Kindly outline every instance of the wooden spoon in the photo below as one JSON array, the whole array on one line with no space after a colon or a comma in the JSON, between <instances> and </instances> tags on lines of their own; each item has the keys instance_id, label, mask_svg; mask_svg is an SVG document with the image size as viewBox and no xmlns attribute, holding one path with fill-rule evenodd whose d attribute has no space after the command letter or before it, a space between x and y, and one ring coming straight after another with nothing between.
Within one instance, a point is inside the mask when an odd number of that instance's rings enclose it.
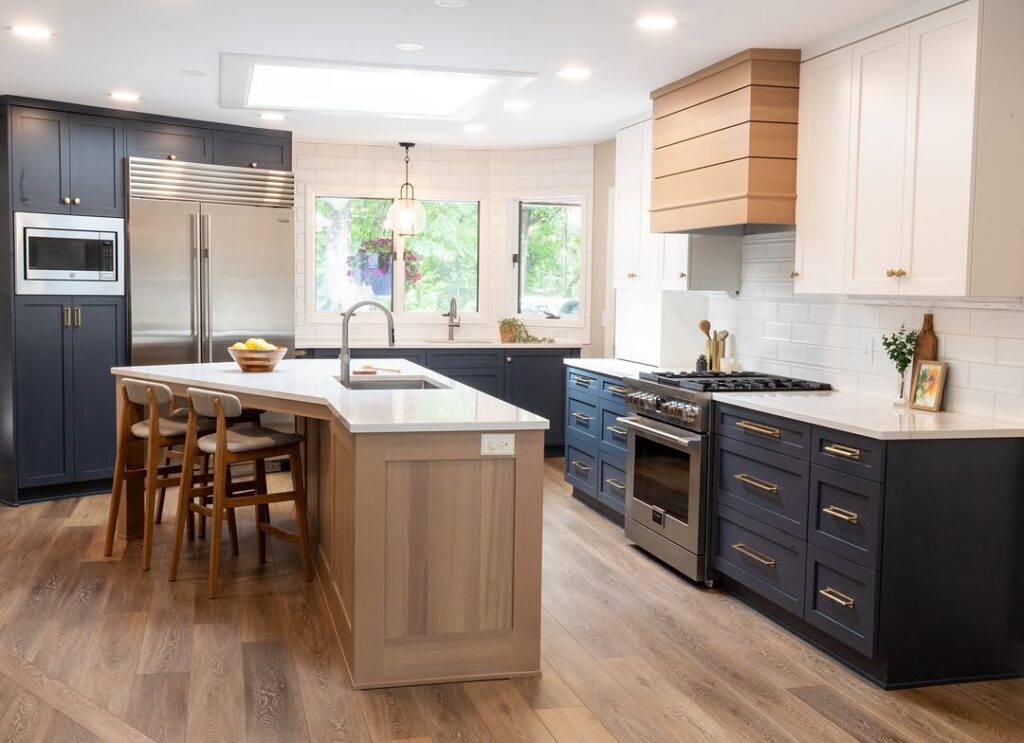
<instances>
[{"instance_id":1,"label":"wooden spoon","mask_svg":"<svg viewBox=\"0 0 1024 743\"><path fill-rule=\"evenodd\" d=\"M699 322L699 328L706 336L710 340L712 340L711 331L711 325L709 321L705 319Z\"/></svg>"}]
</instances>

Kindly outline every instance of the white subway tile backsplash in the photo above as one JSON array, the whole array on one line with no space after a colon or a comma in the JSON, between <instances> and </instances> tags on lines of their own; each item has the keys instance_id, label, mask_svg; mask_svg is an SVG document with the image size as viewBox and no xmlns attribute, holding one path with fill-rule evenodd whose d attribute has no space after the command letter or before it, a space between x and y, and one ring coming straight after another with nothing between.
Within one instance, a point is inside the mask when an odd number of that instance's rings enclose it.
<instances>
[{"instance_id":1,"label":"white subway tile backsplash","mask_svg":"<svg viewBox=\"0 0 1024 743\"><path fill-rule=\"evenodd\" d=\"M1024 318L1019 311L983 311L979 310L972 313L971 332L976 335L1017 338L1024 338Z\"/></svg>"},{"instance_id":2,"label":"white subway tile backsplash","mask_svg":"<svg viewBox=\"0 0 1024 743\"><path fill-rule=\"evenodd\" d=\"M1024 366L1024 340L1016 339L1005 339L1001 338L996 340L996 363L1006 365L1020 365Z\"/></svg>"},{"instance_id":3,"label":"white subway tile backsplash","mask_svg":"<svg viewBox=\"0 0 1024 743\"><path fill-rule=\"evenodd\" d=\"M779 340L786 341L790 340L792 327L790 323L772 322L763 323L763 333L762 337L768 340Z\"/></svg>"},{"instance_id":4,"label":"white subway tile backsplash","mask_svg":"<svg viewBox=\"0 0 1024 743\"><path fill-rule=\"evenodd\" d=\"M988 364L972 363L969 367L969 388L1020 395L1024 395L1024 368Z\"/></svg>"},{"instance_id":5,"label":"white subway tile backsplash","mask_svg":"<svg viewBox=\"0 0 1024 743\"><path fill-rule=\"evenodd\" d=\"M799 323L793 323L792 328L791 337L792 341L797 343L819 345L823 343L823 332L824 326Z\"/></svg>"},{"instance_id":6,"label":"white subway tile backsplash","mask_svg":"<svg viewBox=\"0 0 1024 743\"><path fill-rule=\"evenodd\" d=\"M996 339L988 337L956 335L945 335L940 338L940 353L945 358L969 361L994 363L996 359Z\"/></svg>"},{"instance_id":7,"label":"white subway tile backsplash","mask_svg":"<svg viewBox=\"0 0 1024 743\"><path fill-rule=\"evenodd\" d=\"M799 323L807 322L808 318L808 306L805 304L780 304L778 308L778 318L783 321Z\"/></svg>"}]
</instances>

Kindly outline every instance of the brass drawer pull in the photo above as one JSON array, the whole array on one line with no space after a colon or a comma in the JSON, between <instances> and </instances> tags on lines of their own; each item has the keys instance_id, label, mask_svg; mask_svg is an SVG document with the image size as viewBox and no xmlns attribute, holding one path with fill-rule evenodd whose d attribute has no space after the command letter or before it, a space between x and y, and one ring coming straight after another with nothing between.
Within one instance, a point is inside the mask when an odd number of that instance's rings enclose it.
<instances>
[{"instance_id":1,"label":"brass drawer pull","mask_svg":"<svg viewBox=\"0 0 1024 743\"><path fill-rule=\"evenodd\" d=\"M576 385L585 387L589 388L594 380L590 378L574 374L570 377Z\"/></svg>"},{"instance_id":2,"label":"brass drawer pull","mask_svg":"<svg viewBox=\"0 0 1024 743\"><path fill-rule=\"evenodd\" d=\"M628 435L627 429L615 426L606 426L606 430L607 430L618 436L623 437Z\"/></svg>"},{"instance_id":3,"label":"brass drawer pull","mask_svg":"<svg viewBox=\"0 0 1024 743\"><path fill-rule=\"evenodd\" d=\"M577 412L573 412L572 416L578 420L585 423L589 423L593 418L585 414Z\"/></svg>"},{"instance_id":4,"label":"brass drawer pull","mask_svg":"<svg viewBox=\"0 0 1024 743\"><path fill-rule=\"evenodd\" d=\"M607 388L609 391L618 396L624 397L627 393L628 389L624 387L615 385L609 385Z\"/></svg>"},{"instance_id":5,"label":"brass drawer pull","mask_svg":"<svg viewBox=\"0 0 1024 743\"><path fill-rule=\"evenodd\" d=\"M745 420L740 420L735 425L736 427L749 432L778 439L781 435L781 430L777 428L764 425Z\"/></svg>"},{"instance_id":6,"label":"brass drawer pull","mask_svg":"<svg viewBox=\"0 0 1024 743\"><path fill-rule=\"evenodd\" d=\"M827 587L817 591L820 595L838 604L847 609L852 609L855 605L855 599L846 595L831 587Z\"/></svg>"},{"instance_id":7,"label":"brass drawer pull","mask_svg":"<svg viewBox=\"0 0 1024 743\"><path fill-rule=\"evenodd\" d=\"M859 461L862 456L861 450L835 443L831 443L823 447L824 452L848 459Z\"/></svg>"},{"instance_id":8,"label":"brass drawer pull","mask_svg":"<svg viewBox=\"0 0 1024 743\"><path fill-rule=\"evenodd\" d=\"M605 482L618 490L622 491L626 490L626 485L620 482L613 478L606 478Z\"/></svg>"},{"instance_id":9,"label":"brass drawer pull","mask_svg":"<svg viewBox=\"0 0 1024 743\"><path fill-rule=\"evenodd\" d=\"M570 464L577 470L585 473L589 473L591 467L580 462L573 460Z\"/></svg>"},{"instance_id":10,"label":"brass drawer pull","mask_svg":"<svg viewBox=\"0 0 1024 743\"><path fill-rule=\"evenodd\" d=\"M778 493L780 487L775 484L744 473L736 473L733 478L744 484L769 493Z\"/></svg>"},{"instance_id":11,"label":"brass drawer pull","mask_svg":"<svg viewBox=\"0 0 1024 743\"><path fill-rule=\"evenodd\" d=\"M841 508L837 506L831 505L821 509L822 512L839 520L852 524L858 524L859 520L858 514Z\"/></svg>"},{"instance_id":12,"label":"brass drawer pull","mask_svg":"<svg viewBox=\"0 0 1024 743\"><path fill-rule=\"evenodd\" d=\"M776 560L753 549L742 543L738 543L731 545L733 549L763 565L770 568L774 568L776 564Z\"/></svg>"},{"instance_id":13,"label":"brass drawer pull","mask_svg":"<svg viewBox=\"0 0 1024 743\"><path fill-rule=\"evenodd\" d=\"M71 327L72 308L64 305L62 315L62 323L63 327Z\"/></svg>"}]
</instances>

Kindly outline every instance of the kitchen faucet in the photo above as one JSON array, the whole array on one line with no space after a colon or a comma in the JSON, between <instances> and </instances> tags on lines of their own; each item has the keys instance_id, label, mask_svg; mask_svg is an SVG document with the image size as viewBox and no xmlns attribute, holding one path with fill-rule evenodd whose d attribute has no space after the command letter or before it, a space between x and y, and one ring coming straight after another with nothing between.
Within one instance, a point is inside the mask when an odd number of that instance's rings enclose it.
<instances>
[{"instance_id":1,"label":"kitchen faucet","mask_svg":"<svg viewBox=\"0 0 1024 743\"><path fill-rule=\"evenodd\" d=\"M454 341L454 329L461 326L461 321L458 312L458 306L457 299L454 295L450 300L449 311L441 315L448 318L448 341Z\"/></svg>"},{"instance_id":2,"label":"kitchen faucet","mask_svg":"<svg viewBox=\"0 0 1024 743\"><path fill-rule=\"evenodd\" d=\"M375 306L384 312L388 327L388 347L394 347L395 339L394 320L391 312L381 303L371 300L364 300L354 304L347 309L343 315L342 340L342 346L339 358L341 368L340 383L348 388L350 380L351 353L349 346L349 323L353 315L358 308L364 306Z\"/></svg>"}]
</instances>

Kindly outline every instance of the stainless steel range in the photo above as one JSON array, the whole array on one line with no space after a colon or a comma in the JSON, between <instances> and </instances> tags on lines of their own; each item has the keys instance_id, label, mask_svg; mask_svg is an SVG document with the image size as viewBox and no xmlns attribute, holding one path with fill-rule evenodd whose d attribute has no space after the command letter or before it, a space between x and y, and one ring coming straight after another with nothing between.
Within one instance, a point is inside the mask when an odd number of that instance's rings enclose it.
<instances>
[{"instance_id":1,"label":"stainless steel range","mask_svg":"<svg viewBox=\"0 0 1024 743\"><path fill-rule=\"evenodd\" d=\"M641 372L639 380L627 380L627 405L632 415L618 420L628 431L627 475L625 536L640 547L693 579L711 583L708 567L709 505L711 472L712 394L717 392L829 390L828 384L751 372L727 373L719 372Z\"/></svg>"}]
</instances>

